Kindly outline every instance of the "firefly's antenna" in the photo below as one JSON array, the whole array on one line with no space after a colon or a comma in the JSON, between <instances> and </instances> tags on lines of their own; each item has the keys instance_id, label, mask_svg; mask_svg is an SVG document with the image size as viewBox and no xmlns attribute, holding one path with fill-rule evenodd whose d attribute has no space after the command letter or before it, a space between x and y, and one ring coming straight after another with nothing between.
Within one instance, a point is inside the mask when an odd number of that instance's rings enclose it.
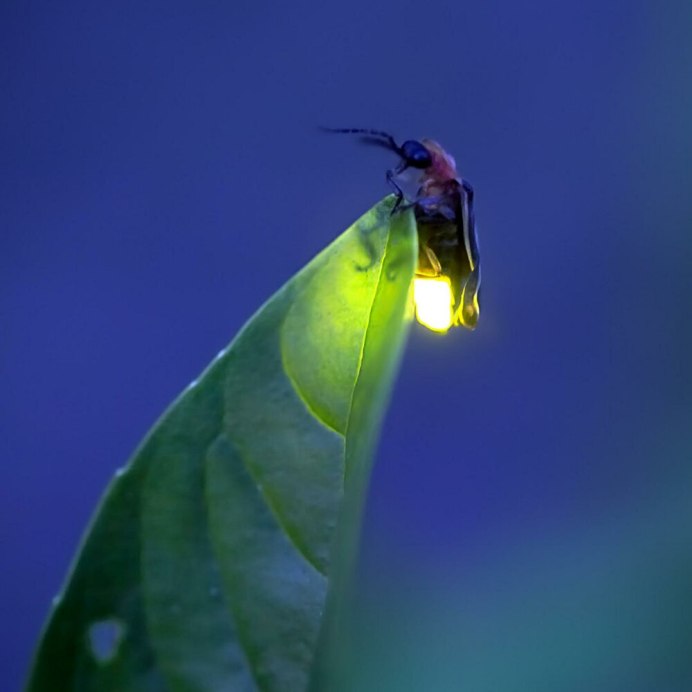
<instances>
[{"instance_id":1,"label":"firefly's antenna","mask_svg":"<svg viewBox=\"0 0 692 692\"><path fill-rule=\"evenodd\" d=\"M337 128L319 127L322 131L330 133L345 134L358 134L364 136L360 138L367 142L381 146L391 150L403 157L402 149L396 142L393 136L383 131L366 128Z\"/></svg>"},{"instance_id":2,"label":"firefly's antenna","mask_svg":"<svg viewBox=\"0 0 692 692\"><path fill-rule=\"evenodd\" d=\"M378 145L395 152L401 159L400 163L394 168L387 171L386 176L388 183L395 189L396 201L391 213L395 214L404 198L403 191L394 178L410 167L422 170L428 168L432 163L432 157L430 152L422 143L415 140L407 140L400 147L391 135L383 131L364 128L334 128L320 127L321 130L330 133L356 134L361 135L361 140L368 143Z\"/></svg>"}]
</instances>

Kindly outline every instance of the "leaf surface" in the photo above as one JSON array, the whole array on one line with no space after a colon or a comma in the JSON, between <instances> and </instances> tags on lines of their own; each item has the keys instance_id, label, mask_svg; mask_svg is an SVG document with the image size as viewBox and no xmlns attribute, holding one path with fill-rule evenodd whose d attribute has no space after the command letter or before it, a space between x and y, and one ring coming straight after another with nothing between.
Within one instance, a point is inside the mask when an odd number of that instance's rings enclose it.
<instances>
[{"instance_id":1,"label":"leaf surface","mask_svg":"<svg viewBox=\"0 0 692 692\"><path fill-rule=\"evenodd\" d=\"M168 409L106 491L59 597L55 601L39 646L27 690L174 691L306 690L318 655L329 665L344 615L357 549L360 521L375 441L405 337L407 298L416 260L416 231L411 211L391 217L392 196L375 206L279 290L251 319L234 340Z\"/></svg>"}]
</instances>

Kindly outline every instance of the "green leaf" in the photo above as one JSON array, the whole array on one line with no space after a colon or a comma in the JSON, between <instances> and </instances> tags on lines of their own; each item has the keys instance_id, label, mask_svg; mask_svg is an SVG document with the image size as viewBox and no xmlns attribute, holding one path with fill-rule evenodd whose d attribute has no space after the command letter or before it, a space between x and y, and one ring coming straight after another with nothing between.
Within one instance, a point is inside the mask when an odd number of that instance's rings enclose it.
<instances>
[{"instance_id":1,"label":"green leaf","mask_svg":"<svg viewBox=\"0 0 692 692\"><path fill-rule=\"evenodd\" d=\"M323 661L333 661L334 643L342 624L356 555L361 515L376 437L405 335L407 297L416 259L416 228L411 211L391 217L392 196L374 207L273 296L199 378L184 391L149 433L127 467L112 481L88 531L60 598L56 599L37 652L28 688L32 692L61 690L100 691L147 690L307 690L318 647Z\"/></svg>"}]
</instances>

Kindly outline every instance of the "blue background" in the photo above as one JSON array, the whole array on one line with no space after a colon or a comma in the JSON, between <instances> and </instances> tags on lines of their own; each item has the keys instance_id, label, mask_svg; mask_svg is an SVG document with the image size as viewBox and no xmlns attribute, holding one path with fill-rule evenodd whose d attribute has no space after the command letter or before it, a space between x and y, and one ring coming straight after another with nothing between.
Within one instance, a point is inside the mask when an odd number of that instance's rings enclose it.
<instances>
[{"instance_id":1,"label":"blue background","mask_svg":"<svg viewBox=\"0 0 692 692\"><path fill-rule=\"evenodd\" d=\"M358 689L581 690L691 690L692 686L692 315L692 6L688 1L468 2L356 0L346 4L295 2L48 3L4 0L0 14L0 525L2 543L0 688L10 690L20 686L38 631L100 492L168 402L195 377L265 298L387 191L383 174L392 156L315 130L315 124L388 128L399 138L436 137L457 159L460 170L475 186L484 278L481 326L442 337L414 328L388 415L369 498L361 577Z\"/></svg>"}]
</instances>

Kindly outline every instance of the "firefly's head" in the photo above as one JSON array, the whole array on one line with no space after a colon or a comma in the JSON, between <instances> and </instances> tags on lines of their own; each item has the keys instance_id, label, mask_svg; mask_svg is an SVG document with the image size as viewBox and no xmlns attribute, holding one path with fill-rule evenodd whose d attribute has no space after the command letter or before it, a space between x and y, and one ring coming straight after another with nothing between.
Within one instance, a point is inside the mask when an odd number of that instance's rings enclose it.
<instances>
[{"instance_id":1,"label":"firefly's head","mask_svg":"<svg viewBox=\"0 0 692 692\"><path fill-rule=\"evenodd\" d=\"M433 161L431 153L423 143L415 140L406 140L396 151L400 155L408 167L423 170L427 169L432 165Z\"/></svg>"}]
</instances>

